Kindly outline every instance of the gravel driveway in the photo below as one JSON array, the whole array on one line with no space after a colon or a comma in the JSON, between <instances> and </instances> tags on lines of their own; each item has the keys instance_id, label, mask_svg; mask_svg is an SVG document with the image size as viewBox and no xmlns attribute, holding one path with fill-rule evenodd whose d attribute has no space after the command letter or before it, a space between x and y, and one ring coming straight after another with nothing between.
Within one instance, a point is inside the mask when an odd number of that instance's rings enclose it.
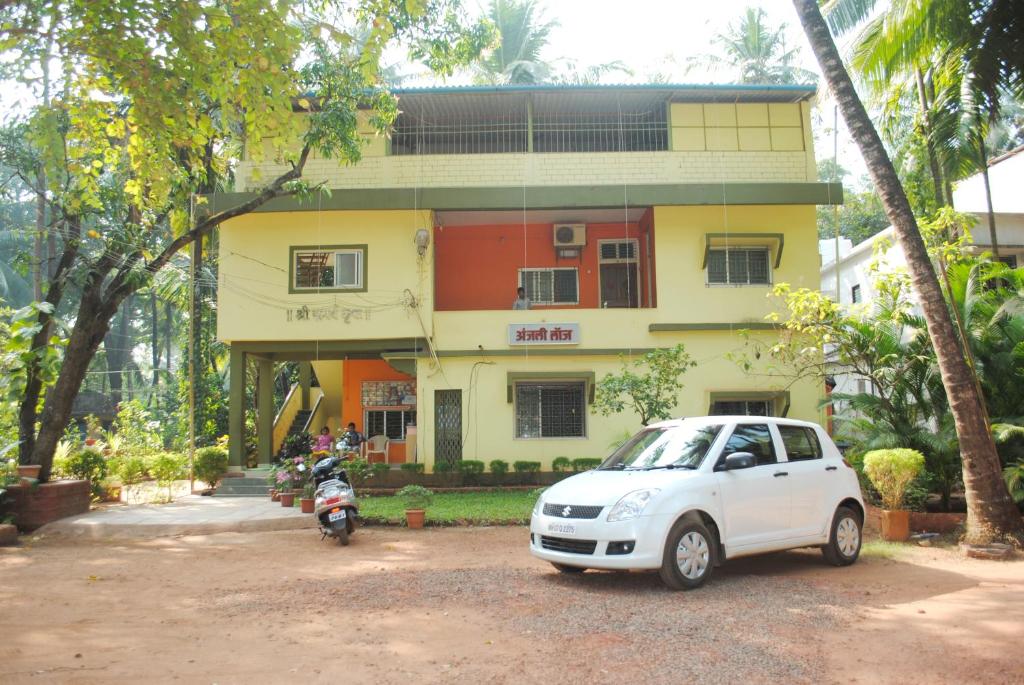
<instances>
[{"instance_id":1,"label":"gravel driveway","mask_svg":"<svg viewBox=\"0 0 1024 685\"><path fill-rule=\"evenodd\" d=\"M721 569L710 585L690 593L665 591L655 573L592 573L565 577L527 554L524 528L408 530L359 529L348 549L324 542L312 531L214 535L116 543L45 539L0 554L0 665L0 680L16 682L124 682L177 680L187 682L521 683L706 682L944 682L1017 680L1013 641L1024 626L1024 607L1005 608L995 624L988 616L971 634L953 635L948 626L970 622L973 608L957 604L956 596L982 591L993 607L1022 595L1024 564L968 562L947 551L910 549L898 560L868 557L846 570L826 566L817 551L799 551L737 561Z\"/></svg>"}]
</instances>

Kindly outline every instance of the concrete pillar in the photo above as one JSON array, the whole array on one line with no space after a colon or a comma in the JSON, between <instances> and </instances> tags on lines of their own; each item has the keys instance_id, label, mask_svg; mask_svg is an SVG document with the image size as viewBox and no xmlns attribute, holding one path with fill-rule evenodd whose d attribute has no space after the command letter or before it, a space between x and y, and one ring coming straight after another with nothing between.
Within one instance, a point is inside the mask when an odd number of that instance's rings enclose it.
<instances>
[{"instance_id":1,"label":"concrete pillar","mask_svg":"<svg viewBox=\"0 0 1024 685\"><path fill-rule=\"evenodd\" d=\"M245 467L245 429L244 425L245 407L245 383L246 379L245 358L245 353L233 346L230 348L229 371L229 471L242 471Z\"/></svg>"},{"instance_id":2,"label":"concrete pillar","mask_svg":"<svg viewBox=\"0 0 1024 685\"><path fill-rule=\"evenodd\" d=\"M300 393L301 410L310 410L310 390L312 371L312 367L310 362L300 362L298 366Z\"/></svg>"},{"instance_id":3,"label":"concrete pillar","mask_svg":"<svg viewBox=\"0 0 1024 685\"><path fill-rule=\"evenodd\" d=\"M257 416L257 440L258 462L260 466L269 466L272 461L273 451L273 431L274 409L273 395L274 365L272 360L258 359Z\"/></svg>"}]
</instances>

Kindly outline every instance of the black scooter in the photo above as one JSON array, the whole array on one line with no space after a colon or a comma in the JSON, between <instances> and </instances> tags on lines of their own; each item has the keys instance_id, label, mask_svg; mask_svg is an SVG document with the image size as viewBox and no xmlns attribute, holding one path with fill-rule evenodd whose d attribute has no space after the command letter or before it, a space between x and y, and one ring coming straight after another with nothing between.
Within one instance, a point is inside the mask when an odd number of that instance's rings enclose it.
<instances>
[{"instance_id":1,"label":"black scooter","mask_svg":"<svg viewBox=\"0 0 1024 685\"><path fill-rule=\"evenodd\" d=\"M323 537L335 537L342 546L348 545L350 535L355 531L358 515L358 507L355 494L346 472L342 466L342 460L336 456L329 456L317 462L313 467L311 474L316 486L315 501L315 513Z\"/></svg>"}]
</instances>

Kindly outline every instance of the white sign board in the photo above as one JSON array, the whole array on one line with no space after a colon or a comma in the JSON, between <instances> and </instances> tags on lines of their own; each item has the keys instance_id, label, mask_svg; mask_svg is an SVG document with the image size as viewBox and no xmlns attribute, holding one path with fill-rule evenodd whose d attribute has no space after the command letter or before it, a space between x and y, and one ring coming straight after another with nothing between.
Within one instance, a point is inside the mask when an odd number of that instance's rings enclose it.
<instances>
[{"instance_id":1,"label":"white sign board","mask_svg":"<svg viewBox=\"0 0 1024 685\"><path fill-rule=\"evenodd\" d=\"M578 323L532 323L530 324L508 324L508 343L513 346L532 345L569 345L580 344L580 327Z\"/></svg>"}]
</instances>

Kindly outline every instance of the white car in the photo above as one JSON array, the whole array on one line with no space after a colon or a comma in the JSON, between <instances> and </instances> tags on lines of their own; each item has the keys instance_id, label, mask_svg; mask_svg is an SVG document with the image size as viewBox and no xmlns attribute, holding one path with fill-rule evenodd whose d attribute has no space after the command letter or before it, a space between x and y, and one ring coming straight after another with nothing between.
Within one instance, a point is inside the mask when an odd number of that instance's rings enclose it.
<instances>
[{"instance_id":1,"label":"white car","mask_svg":"<svg viewBox=\"0 0 1024 685\"><path fill-rule=\"evenodd\" d=\"M723 561L744 555L818 545L829 563L839 566L852 564L859 557L865 508L856 475L822 427L804 421L752 416L711 416L668 421L648 426L620 447L597 469L568 478L545 490L535 505L531 520L530 550L533 555L552 563L560 572L575 573L589 569L659 569L662 580L672 589L690 589L704 584Z\"/></svg>"}]
</instances>

